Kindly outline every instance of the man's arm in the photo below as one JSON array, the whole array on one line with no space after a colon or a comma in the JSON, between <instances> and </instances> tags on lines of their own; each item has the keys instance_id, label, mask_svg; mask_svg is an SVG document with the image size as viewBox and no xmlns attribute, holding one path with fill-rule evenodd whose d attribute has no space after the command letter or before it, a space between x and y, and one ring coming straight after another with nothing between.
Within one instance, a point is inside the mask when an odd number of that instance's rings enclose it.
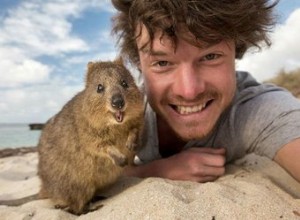
<instances>
[{"instance_id":1,"label":"man's arm","mask_svg":"<svg viewBox=\"0 0 300 220\"><path fill-rule=\"evenodd\" d=\"M167 158L163 159L156 160L147 164L136 166L127 167L125 171L125 176L134 176L143 178L148 177L158 177L170 179L175 180L186 180L200 182L205 182L212 181L223 175L225 172L225 149L223 148L218 149L206 148L191 148L186 150Z\"/></svg>"},{"instance_id":2,"label":"man's arm","mask_svg":"<svg viewBox=\"0 0 300 220\"><path fill-rule=\"evenodd\" d=\"M296 139L282 147L277 153L274 158L274 161L278 163L281 166L288 172L299 182L300 182L300 138Z\"/></svg>"}]
</instances>

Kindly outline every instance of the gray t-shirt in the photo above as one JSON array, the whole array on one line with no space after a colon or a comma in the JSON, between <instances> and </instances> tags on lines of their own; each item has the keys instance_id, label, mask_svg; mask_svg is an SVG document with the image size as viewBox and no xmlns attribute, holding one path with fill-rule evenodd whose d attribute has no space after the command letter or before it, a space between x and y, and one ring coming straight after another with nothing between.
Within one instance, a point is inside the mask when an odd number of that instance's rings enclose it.
<instances>
[{"instance_id":1,"label":"gray t-shirt","mask_svg":"<svg viewBox=\"0 0 300 220\"><path fill-rule=\"evenodd\" d=\"M187 143L185 148L196 147L210 147L214 148L225 147L227 162L237 159L248 153L254 152L259 155L268 157L272 159L280 148L291 141L300 137L300 100L284 89L271 84L259 84L248 72L237 72L237 90L232 105L227 111L223 113L211 135L204 140L194 140ZM145 114L145 127L147 131L143 139L143 147L138 153L135 159L135 164L146 163L162 157L159 153L156 120L156 116L149 104L147 104Z\"/></svg>"}]
</instances>

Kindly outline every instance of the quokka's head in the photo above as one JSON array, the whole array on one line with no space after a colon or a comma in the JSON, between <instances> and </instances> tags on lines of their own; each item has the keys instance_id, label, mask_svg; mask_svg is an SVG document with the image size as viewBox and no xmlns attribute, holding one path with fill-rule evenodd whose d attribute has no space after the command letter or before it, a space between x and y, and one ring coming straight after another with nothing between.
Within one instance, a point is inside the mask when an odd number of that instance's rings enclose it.
<instances>
[{"instance_id":1,"label":"quokka's head","mask_svg":"<svg viewBox=\"0 0 300 220\"><path fill-rule=\"evenodd\" d=\"M113 62L89 62L87 68L86 83L86 87L84 91L85 95L84 105L83 108L87 118L94 124L106 122L108 123L121 124L138 114L142 114L143 110L143 95L136 85L133 77L123 64L118 61Z\"/></svg>"}]
</instances>

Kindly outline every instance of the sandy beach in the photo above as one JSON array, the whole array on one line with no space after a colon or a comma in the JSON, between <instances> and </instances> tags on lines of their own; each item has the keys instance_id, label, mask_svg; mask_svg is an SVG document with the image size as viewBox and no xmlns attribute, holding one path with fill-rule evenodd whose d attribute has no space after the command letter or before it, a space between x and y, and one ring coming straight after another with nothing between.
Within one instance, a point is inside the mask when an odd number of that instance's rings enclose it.
<instances>
[{"instance_id":1,"label":"sandy beach","mask_svg":"<svg viewBox=\"0 0 300 220\"><path fill-rule=\"evenodd\" d=\"M162 219L166 220L181 219L207 219L211 220L228 219L300 219L300 184L291 177L280 167L269 159L251 154L226 167L226 175L216 181L203 184L185 181L174 181L158 178L141 179L137 178L122 178L115 184L101 194L109 198L96 203L104 205L101 209L79 216L72 215L62 210L54 209L53 205L49 199L33 201L18 207L0 206L0 219L4 220L39 219L46 220L55 219L59 220L63 219L70 220L76 219L80 220L97 219L137 219ZM19 198L39 192L39 180L36 174L38 158L36 151L13 156L4 157L0 159L0 200L6 200Z\"/></svg>"}]
</instances>

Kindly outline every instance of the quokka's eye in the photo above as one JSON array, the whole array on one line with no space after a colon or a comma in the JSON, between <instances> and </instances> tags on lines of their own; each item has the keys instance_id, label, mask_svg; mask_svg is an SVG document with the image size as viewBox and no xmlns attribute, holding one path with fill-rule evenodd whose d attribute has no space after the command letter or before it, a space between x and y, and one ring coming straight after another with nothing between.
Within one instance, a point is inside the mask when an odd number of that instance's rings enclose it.
<instances>
[{"instance_id":1,"label":"quokka's eye","mask_svg":"<svg viewBox=\"0 0 300 220\"><path fill-rule=\"evenodd\" d=\"M123 88L128 88L129 87L127 82L124 80L122 80L121 85Z\"/></svg>"},{"instance_id":2,"label":"quokka's eye","mask_svg":"<svg viewBox=\"0 0 300 220\"><path fill-rule=\"evenodd\" d=\"M98 84L97 91L97 93L102 93L104 90L105 89L103 84Z\"/></svg>"}]
</instances>

